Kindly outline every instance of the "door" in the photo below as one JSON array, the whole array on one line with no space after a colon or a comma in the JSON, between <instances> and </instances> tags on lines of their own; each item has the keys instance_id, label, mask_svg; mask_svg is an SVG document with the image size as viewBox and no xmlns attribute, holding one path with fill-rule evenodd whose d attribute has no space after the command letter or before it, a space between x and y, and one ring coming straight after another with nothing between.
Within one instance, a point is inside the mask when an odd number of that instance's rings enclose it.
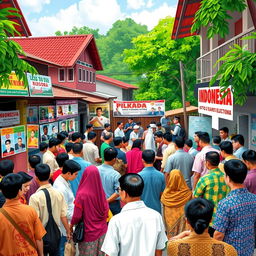
<instances>
[{"instance_id":1,"label":"door","mask_svg":"<svg viewBox=\"0 0 256 256\"><path fill-rule=\"evenodd\" d=\"M243 135L245 140L245 147L248 148L249 144L249 137L250 139L249 132L249 115L245 114L240 114L238 117L238 133Z\"/></svg>"}]
</instances>

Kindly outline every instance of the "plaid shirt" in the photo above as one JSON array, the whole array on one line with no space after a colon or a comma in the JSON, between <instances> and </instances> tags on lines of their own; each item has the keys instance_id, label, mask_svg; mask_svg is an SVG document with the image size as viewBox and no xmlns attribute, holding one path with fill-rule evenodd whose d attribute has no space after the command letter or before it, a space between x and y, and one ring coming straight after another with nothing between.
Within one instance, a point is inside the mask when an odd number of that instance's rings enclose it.
<instances>
[{"instance_id":1,"label":"plaid shirt","mask_svg":"<svg viewBox=\"0 0 256 256\"><path fill-rule=\"evenodd\" d=\"M209 171L209 172L210 173L200 178L194 191L194 196L195 198L200 197L207 199L214 203L214 210L212 220L209 226L213 226L217 208L217 206L219 201L225 198L229 191L229 187L226 184L224 178L224 173L222 173L218 168Z\"/></svg>"}]
</instances>

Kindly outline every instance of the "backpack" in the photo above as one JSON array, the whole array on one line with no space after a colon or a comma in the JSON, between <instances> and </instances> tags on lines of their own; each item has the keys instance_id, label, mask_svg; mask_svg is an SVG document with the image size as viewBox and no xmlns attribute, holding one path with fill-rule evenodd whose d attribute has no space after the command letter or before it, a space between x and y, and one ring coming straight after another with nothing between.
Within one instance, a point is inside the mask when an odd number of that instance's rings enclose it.
<instances>
[{"instance_id":1,"label":"backpack","mask_svg":"<svg viewBox=\"0 0 256 256\"><path fill-rule=\"evenodd\" d=\"M177 125L181 128L180 129L178 136L182 137L184 140L186 137L186 132L184 128L179 125Z\"/></svg>"},{"instance_id":2,"label":"backpack","mask_svg":"<svg viewBox=\"0 0 256 256\"><path fill-rule=\"evenodd\" d=\"M57 252L58 252L61 235L60 231L58 226L54 220L52 213L51 201L49 193L47 189L42 189L45 194L47 205L48 212L49 216L48 221L45 227L46 232L47 232L45 236L43 238L44 253L48 253L52 255Z\"/></svg>"}]
</instances>

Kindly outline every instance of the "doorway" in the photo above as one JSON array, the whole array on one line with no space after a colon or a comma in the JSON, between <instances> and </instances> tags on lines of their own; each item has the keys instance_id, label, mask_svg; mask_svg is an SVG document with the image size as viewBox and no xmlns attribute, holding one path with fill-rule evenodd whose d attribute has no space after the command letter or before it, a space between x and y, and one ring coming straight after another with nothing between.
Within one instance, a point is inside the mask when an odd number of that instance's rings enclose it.
<instances>
[{"instance_id":1,"label":"doorway","mask_svg":"<svg viewBox=\"0 0 256 256\"><path fill-rule=\"evenodd\" d=\"M245 147L248 148L249 144L249 137L250 139L249 132L249 121L250 119L248 114L239 114L238 119L238 133L243 135L245 140Z\"/></svg>"}]
</instances>

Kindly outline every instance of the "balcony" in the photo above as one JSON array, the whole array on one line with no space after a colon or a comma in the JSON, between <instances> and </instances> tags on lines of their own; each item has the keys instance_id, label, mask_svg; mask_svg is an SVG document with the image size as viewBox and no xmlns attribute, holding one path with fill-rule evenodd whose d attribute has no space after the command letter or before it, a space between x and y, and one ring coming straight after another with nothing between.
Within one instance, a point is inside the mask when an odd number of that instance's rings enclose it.
<instances>
[{"instance_id":1,"label":"balcony","mask_svg":"<svg viewBox=\"0 0 256 256\"><path fill-rule=\"evenodd\" d=\"M256 32L256 31L253 27L247 31L236 36L219 46L207 53L197 59L197 83L209 82L218 70L221 64L222 63L218 63L214 68L214 66L218 59L224 56L226 52L230 49L230 46L237 44L241 46L243 45L247 45L248 46L248 50L252 52L256 52L256 40L241 40L243 37L252 35L252 32Z\"/></svg>"}]
</instances>

